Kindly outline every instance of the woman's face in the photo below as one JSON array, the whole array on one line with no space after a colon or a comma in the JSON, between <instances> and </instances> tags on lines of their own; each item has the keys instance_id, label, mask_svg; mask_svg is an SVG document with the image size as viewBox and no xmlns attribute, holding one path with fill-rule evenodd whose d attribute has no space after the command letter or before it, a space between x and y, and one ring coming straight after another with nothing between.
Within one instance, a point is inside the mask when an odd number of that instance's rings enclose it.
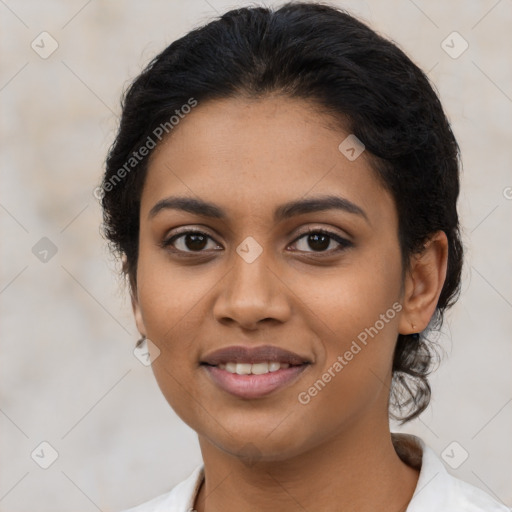
<instances>
[{"instance_id":1,"label":"woman's face","mask_svg":"<svg viewBox=\"0 0 512 512\"><path fill-rule=\"evenodd\" d=\"M328 119L300 100L267 97L262 100L227 99L200 104L186 116L152 155L141 199L139 253L134 308L138 329L155 345L153 370L161 390L176 413L205 440L231 455L242 454L250 445L263 460L284 459L305 452L331 437L386 420L392 357L401 317L402 272L397 215L392 197L375 176L364 153L354 159L361 148L345 140L349 134L327 127ZM245 371L264 372L287 359L276 351L264 351L253 358L243 350L266 345L297 354L296 366L257 375L244 375ZM195 212L170 203L170 199L182 198L212 205ZM243 349L217 358L210 357L215 351L235 346ZM314 204L328 197L339 198L338 204Z\"/></svg>"}]
</instances>

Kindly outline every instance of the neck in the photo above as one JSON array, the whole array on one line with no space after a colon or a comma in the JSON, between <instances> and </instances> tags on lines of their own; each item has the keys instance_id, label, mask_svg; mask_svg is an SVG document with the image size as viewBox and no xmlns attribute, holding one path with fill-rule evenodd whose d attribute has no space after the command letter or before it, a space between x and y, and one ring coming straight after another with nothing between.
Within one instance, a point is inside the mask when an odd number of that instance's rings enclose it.
<instances>
[{"instance_id":1,"label":"neck","mask_svg":"<svg viewBox=\"0 0 512 512\"><path fill-rule=\"evenodd\" d=\"M377 510L398 512L405 511L413 495L419 475L418 471L405 464L398 456L394 448L388 426L379 430L372 424L364 431L345 432L304 453L285 460L259 461L247 463L220 450L203 437L199 436L205 471L205 480L196 499L195 508L196 512L221 512L275 510L294 512L298 510L336 510L366 512Z\"/></svg>"}]
</instances>

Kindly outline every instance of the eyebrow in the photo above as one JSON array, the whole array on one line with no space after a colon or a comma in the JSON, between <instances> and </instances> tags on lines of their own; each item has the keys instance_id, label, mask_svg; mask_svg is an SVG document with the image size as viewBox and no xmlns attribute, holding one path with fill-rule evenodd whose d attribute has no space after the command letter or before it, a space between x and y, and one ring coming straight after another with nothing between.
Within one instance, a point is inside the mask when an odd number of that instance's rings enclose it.
<instances>
[{"instance_id":1,"label":"eyebrow","mask_svg":"<svg viewBox=\"0 0 512 512\"><path fill-rule=\"evenodd\" d=\"M274 221L276 222L291 218L297 215L334 209L344 211L348 213L360 216L370 224L368 216L362 208L347 199L333 195L326 195L306 199L302 199L288 202L277 207L274 212ZM226 212L215 204L197 198L171 196L157 202L151 209L148 215L149 221L153 218L160 212L168 209L181 210L194 214L211 218L225 220L227 216Z\"/></svg>"}]
</instances>

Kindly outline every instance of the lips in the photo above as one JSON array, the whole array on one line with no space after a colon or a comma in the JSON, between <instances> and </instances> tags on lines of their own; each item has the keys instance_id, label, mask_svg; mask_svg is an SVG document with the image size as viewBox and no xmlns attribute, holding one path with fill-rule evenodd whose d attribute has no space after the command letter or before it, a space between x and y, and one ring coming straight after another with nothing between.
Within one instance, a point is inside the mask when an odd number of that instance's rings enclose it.
<instances>
[{"instance_id":1,"label":"lips","mask_svg":"<svg viewBox=\"0 0 512 512\"><path fill-rule=\"evenodd\" d=\"M296 381L312 362L309 358L281 348L267 345L268 346L255 347L233 346L217 350L205 356L200 363L214 384L223 391L242 399L254 399L263 397Z\"/></svg>"},{"instance_id":2,"label":"lips","mask_svg":"<svg viewBox=\"0 0 512 512\"><path fill-rule=\"evenodd\" d=\"M276 346L266 345L258 347L232 346L217 350L207 355L201 360L201 364L205 364L213 366L234 362L235 363L244 363L251 364L269 362L276 362L284 364L295 365L310 364L311 360L308 358Z\"/></svg>"}]
</instances>

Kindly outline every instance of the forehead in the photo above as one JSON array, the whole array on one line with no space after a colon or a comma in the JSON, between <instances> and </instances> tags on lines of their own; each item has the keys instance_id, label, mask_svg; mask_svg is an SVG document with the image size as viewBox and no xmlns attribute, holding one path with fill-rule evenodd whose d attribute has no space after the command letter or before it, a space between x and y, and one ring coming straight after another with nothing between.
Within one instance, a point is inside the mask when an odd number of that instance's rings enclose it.
<instances>
[{"instance_id":1,"label":"forehead","mask_svg":"<svg viewBox=\"0 0 512 512\"><path fill-rule=\"evenodd\" d=\"M350 159L339 149L350 134L334 124L332 118L320 112L312 103L280 96L257 99L232 98L200 103L176 125L171 133L155 150L150 159L142 199L141 214L148 213L154 203L169 195L195 196L222 204L235 215L255 214L265 215L273 205L310 195L336 194L346 198L377 216L383 214L383 210L394 207L392 200L376 176L364 151L357 159Z\"/></svg>"}]
</instances>

